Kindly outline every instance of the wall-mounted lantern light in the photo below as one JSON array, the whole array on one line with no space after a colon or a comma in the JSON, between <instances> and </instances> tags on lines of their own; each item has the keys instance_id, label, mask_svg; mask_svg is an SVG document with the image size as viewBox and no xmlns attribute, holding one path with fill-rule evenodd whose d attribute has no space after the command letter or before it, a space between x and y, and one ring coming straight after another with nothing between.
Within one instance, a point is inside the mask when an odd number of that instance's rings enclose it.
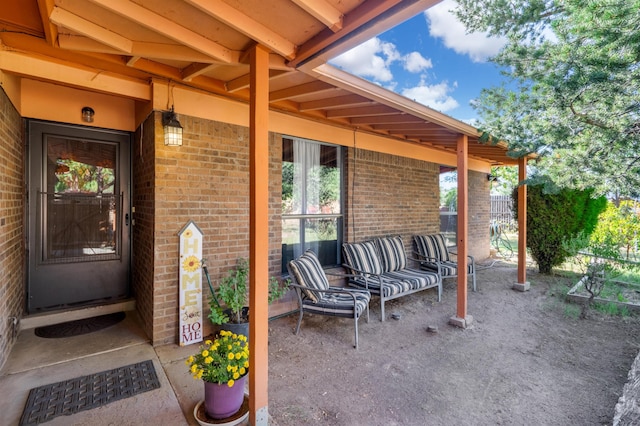
<instances>
[{"instance_id":1,"label":"wall-mounted lantern light","mask_svg":"<svg viewBox=\"0 0 640 426\"><path fill-rule=\"evenodd\" d=\"M182 137L183 129L175 114L173 106L172 106L170 111L164 112L162 117L164 133L165 140L164 141L166 146L182 146Z\"/></svg>"},{"instance_id":2,"label":"wall-mounted lantern light","mask_svg":"<svg viewBox=\"0 0 640 426\"><path fill-rule=\"evenodd\" d=\"M92 123L94 120L95 111L90 107L87 106L83 107L81 111L82 115L82 121L89 123Z\"/></svg>"}]
</instances>

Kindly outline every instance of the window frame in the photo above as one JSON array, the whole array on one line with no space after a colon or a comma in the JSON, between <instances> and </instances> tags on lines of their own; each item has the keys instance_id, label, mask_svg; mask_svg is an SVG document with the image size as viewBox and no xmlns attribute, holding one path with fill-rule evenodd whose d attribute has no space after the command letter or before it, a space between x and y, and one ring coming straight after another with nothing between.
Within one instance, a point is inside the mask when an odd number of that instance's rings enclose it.
<instances>
[{"instance_id":1,"label":"window frame","mask_svg":"<svg viewBox=\"0 0 640 426\"><path fill-rule=\"evenodd\" d=\"M336 267L341 265L342 251L342 243L344 239L345 194L345 179L344 175L345 161L345 152L343 146L326 142L288 135L282 135L282 144L284 148L285 140L289 140L293 143L300 141L309 142L323 146L335 148L336 152L336 167L339 172L339 213L306 213L286 214L281 210L281 221L283 224L285 220L298 220L299 239L298 243L303 250L300 251L305 252L306 240L305 225L308 220L327 219L336 219L336 256L333 263L322 263L323 268L327 268ZM291 259L286 259L284 247L281 252L282 260L282 271L285 275L287 271L286 265ZM307 192L305 189L301 202L301 206L306 206ZM281 230L281 241L283 236ZM284 164L284 158L281 163Z\"/></svg>"}]
</instances>

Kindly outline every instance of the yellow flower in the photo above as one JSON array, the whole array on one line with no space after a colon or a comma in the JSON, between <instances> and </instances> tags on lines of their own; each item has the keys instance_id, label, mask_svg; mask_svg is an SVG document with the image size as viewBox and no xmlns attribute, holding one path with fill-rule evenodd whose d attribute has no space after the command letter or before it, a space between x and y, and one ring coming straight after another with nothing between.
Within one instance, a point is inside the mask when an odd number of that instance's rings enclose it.
<instances>
[{"instance_id":1,"label":"yellow flower","mask_svg":"<svg viewBox=\"0 0 640 426\"><path fill-rule=\"evenodd\" d=\"M213 362L213 358L210 356L209 356L205 358L204 362L207 364L211 364Z\"/></svg>"},{"instance_id":2,"label":"yellow flower","mask_svg":"<svg viewBox=\"0 0 640 426\"><path fill-rule=\"evenodd\" d=\"M228 387L233 387L235 382L233 379L230 379L227 383Z\"/></svg>"},{"instance_id":3,"label":"yellow flower","mask_svg":"<svg viewBox=\"0 0 640 426\"><path fill-rule=\"evenodd\" d=\"M228 359L231 360L233 360L235 357L233 353L229 353L228 355Z\"/></svg>"},{"instance_id":4,"label":"yellow flower","mask_svg":"<svg viewBox=\"0 0 640 426\"><path fill-rule=\"evenodd\" d=\"M201 351L203 352L201 353L203 357L205 357L209 356L209 351L205 349L206 350Z\"/></svg>"},{"instance_id":5,"label":"yellow flower","mask_svg":"<svg viewBox=\"0 0 640 426\"><path fill-rule=\"evenodd\" d=\"M246 371L245 367L241 367L239 371L240 375L245 375Z\"/></svg>"},{"instance_id":6,"label":"yellow flower","mask_svg":"<svg viewBox=\"0 0 640 426\"><path fill-rule=\"evenodd\" d=\"M200 262L199 260L196 256L192 255L190 256L189 256L183 261L182 265L183 269L187 272L194 272L200 268Z\"/></svg>"},{"instance_id":7,"label":"yellow flower","mask_svg":"<svg viewBox=\"0 0 640 426\"><path fill-rule=\"evenodd\" d=\"M197 371L197 364L196 366L195 364L191 366L191 372L194 373Z\"/></svg>"},{"instance_id":8,"label":"yellow flower","mask_svg":"<svg viewBox=\"0 0 640 426\"><path fill-rule=\"evenodd\" d=\"M239 360L243 357L243 353L239 352L235 354L235 359L238 360Z\"/></svg>"},{"instance_id":9,"label":"yellow flower","mask_svg":"<svg viewBox=\"0 0 640 426\"><path fill-rule=\"evenodd\" d=\"M247 361L245 361L244 366L246 368L250 367L249 366L249 362Z\"/></svg>"},{"instance_id":10,"label":"yellow flower","mask_svg":"<svg viewBox=\"0 0 640 426\"><path fill-rule=\"evenodd\" d=\"M231 372L232 371L232 367L231 365L227 365L227 372Z\"/></svg>"},{"instance_id":11,"label":"yellow flower","mask_svg":"<svg viewBox=\"0 0 640 426\"><path fill-rule=\"evenodd\" d=\"M205 342L205 346L206 345L210 346L214 343L210 340L206 340Z\"/></svg>"},{"instance_id":12,"label":"yellow flower","mask_svg":"<svg viewBox=\"0 0 640 426\"><path fill-rule=\"evenodd\" d=\"M233 375L233 379L236 380L240 377L240 374L236 372Z\"/></svg>"}]
</instances>

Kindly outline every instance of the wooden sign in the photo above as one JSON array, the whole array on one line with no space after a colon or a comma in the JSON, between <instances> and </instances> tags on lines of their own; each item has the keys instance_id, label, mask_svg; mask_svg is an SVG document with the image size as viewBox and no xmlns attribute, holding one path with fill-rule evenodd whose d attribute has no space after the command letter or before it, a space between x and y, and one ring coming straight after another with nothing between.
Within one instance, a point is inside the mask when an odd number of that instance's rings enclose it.
<instances>
[{"instance_id":1,"label":"wooden sign","mask_svg":"<svg viewBox=\"0 0 640 426\"><path fill-rule=\"evenodd\" d=\"M180 320L179 331L179 342L180 346L201 342L203 338L202 280L202 270L201 266L203 234L193 221L189 221L178 234L180 239L179 280L179 316Z\"/></svg>"}]
</instances>

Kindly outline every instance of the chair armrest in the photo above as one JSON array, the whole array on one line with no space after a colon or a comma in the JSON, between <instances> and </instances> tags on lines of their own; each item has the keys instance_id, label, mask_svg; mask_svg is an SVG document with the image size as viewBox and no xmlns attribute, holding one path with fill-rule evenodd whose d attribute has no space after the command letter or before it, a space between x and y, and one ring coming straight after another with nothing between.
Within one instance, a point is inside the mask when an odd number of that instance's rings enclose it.
<instances>
[{"instance_id":1,"label":"chair armrest","mask_svg":"<svg viewBox=\"0 0 640 426\"><path fill-rule=\"evenodd\" d=\"M426 256L418 252L414 251L413 250L413 254L417 256L417 260L423 262L439 263L441 262L438 258Z\"/></svg>"},{"instance_id":2,"label":"chair armrest","mask_svg":"<svg viewBox=\"0 0 640 426\"><path fill-rule=\"evenodd\" d=\"M439 259L422 255L419 253L415 252L413 253L419 256L419 258L418 259L414 258L408 258L414 261L416 261L421 264L424 263L431 263L436 265L437 267L437 273L440 277L442 275L441 268L441 263L442 263Z\"/></svg>"},{"instance_id":3,"label":"chair armrest","mask_svg":"<svg viewBox=\"0 0 640 426\"><path fill-rule=\"evenodd\" d=\"M361 293L370 294L368 290L351 289L335 287L331 287L323 290L319 289L311 289L305 286L297 284L289 284L293 287L302 290L306 290L318 293L337 294L345 294L350 296L353 300L355 305L357 298L355 293Z\"/></svg>"}]
</instances>

